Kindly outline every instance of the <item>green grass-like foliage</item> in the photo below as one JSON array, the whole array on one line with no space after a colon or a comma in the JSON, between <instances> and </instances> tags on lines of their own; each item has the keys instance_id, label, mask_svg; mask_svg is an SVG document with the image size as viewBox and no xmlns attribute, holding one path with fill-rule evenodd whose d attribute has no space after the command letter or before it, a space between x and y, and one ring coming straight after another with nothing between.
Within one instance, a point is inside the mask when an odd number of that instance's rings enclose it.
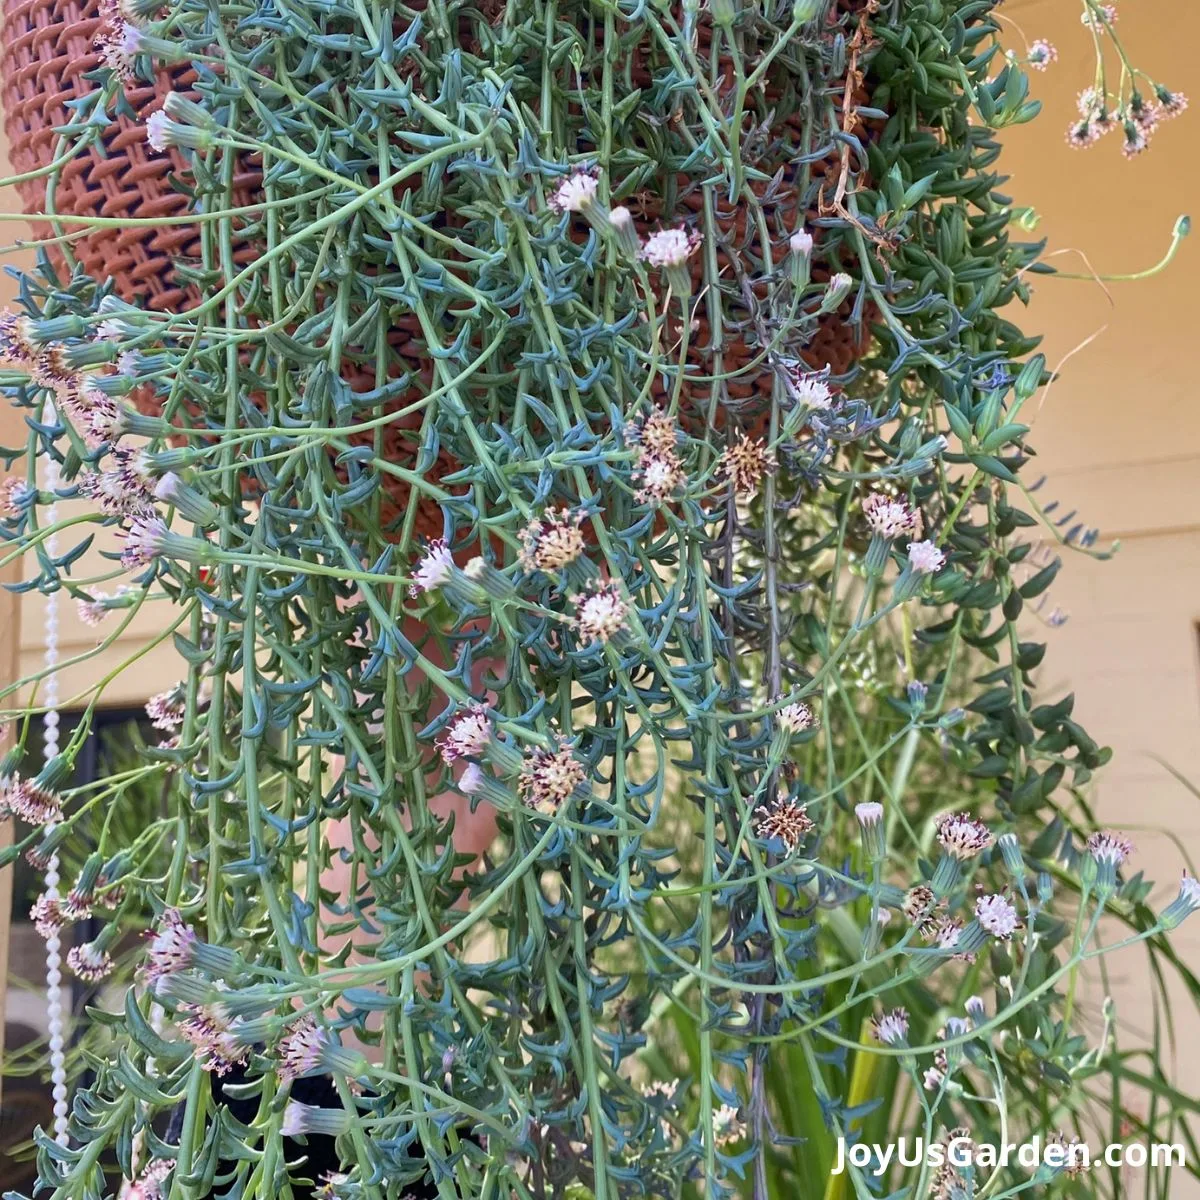
<instances>
[{"instance_id":1,"label":"green grass-like foliage","mask_svg":"<svg viewBox=\"0 0 1200 1200\"><path fill-rule=\"evenodd\" d=\"M85 1200L137 1178L141 1197L287 1197L311 1173L298 1134L334 1135L341 1169L323 1186L336 1198L870 1195L1002 1196L1079 1184L1065 1176L897 1168L827 1179L838 1137L927 1136L966 1124L977 1141L1083 1125L1091 1095L1118 1122L1107 1030L1080 1031L1076 981L1105 906L1152 945L1192 907L1188 893L1160 919L1144 908L1147 884L1118 878L1119 839L1078 849L1088 780L1107 757L1058 701L1034 694L1043 645L1025 639L1059 559L1036 554L1022 410L1047 376L1035 342L1009 321L1040 248L1012 240L994 130L1036 114L1020 66L1002 55L989 0L866 5L549 0L411 7L371 0L178 1L167 12L109 13L105 62L59 149L68 158L122 107L123 76L188 59L198 82L148 126L191 195L203 253L179 268L195 302L172 314L128 303L47 255L3 326L4 388L27 415L26 482L6 491L5 539L34 565L30 585L81 598L109 642L148 603L187 667L178 689L152 705L170 740L112 778L69 794L61 822L35 823L16 848L83 864L75 890L106 923L90 954L101 961L122 929L153 926L121 1012L100 1013L66 1148L39 1140L44 1196ZM460 854L439 796L465 793L500 829L485 858ZM9 807L45 817L77 742L32 782L6 765ZM98 575L80 557L97 525L121 526L126 540ZM333 1099L309 1110L291 1096L294 1074L330 1075ZM156 800L143 830L101 818L150 786ZM908 1032L873 1039L867 1019L899 1007ZM79 494L92 506L55 524L50 504ZM222 1099L209 1076L235 1066Z\"/></svg>"}]
</instances>

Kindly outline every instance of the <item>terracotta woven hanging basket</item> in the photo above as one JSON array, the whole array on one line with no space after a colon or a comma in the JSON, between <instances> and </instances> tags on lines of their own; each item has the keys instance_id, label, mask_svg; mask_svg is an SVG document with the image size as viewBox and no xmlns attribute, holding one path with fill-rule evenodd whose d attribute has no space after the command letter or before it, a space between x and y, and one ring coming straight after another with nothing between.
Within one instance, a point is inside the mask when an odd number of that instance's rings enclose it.
<instances>
[{"instance_id":1,"label":"terracotta woven hanging basket","mask_svg":"<svg viewBox=\"0 0 1200 1200\"><path fill-rule=\"evenodd\" d=\"M96 82L84 76L103 65L94 43L103 26L100 0L4 0L0 28L0 87L12 166L19 175L45 168L61 151L54 129L74 120L69 104L96 89ZM172 90L188 91L196 76L190 65L160 66L153 85L138 81L125 87L123 109L101 135L101 142L68 161L61 170L54 193L55 212L74 215L159 221L188 214L189 197L170 183L173 178L187 179L189 166L180 152L153 153L146 140L144 123ZM200 239L196 225L182 224L135 225L82 232L72 238L72 252L90 277L110 282L119 297L164 312L184 312L198 297L176 278L176 263L199 259ZM386 427L384 452L390 461L412 465L418 451L411 421ZM431 362L418 340L415 323L393 330L392 345L419 378ZM386 525L398 520L408 505L411 490L406 482L389 479L381 518ZM27 213L46 212L47 187L45 177L25 180L17 185ZM235 204L251 205L260 194L260 173L249 163L235 178ZM441 535L443 517L435 504L422 504L418 510L417 531L428 537ZM353 388L364 390L374 386L373 374L347 362L342 373ZM244 262L253 257L254 247L242 246L235 255ZM35 223L37 237L54 233L45 222ZM51 260L64 267L64 257L51 248ZM396 402L404 405L419 397L417 392ZM454 471L458 464L446 460L443 471ZM144 407L155 407L153 398L143 398Z\"/></svg>"},{"instance_id":2,"label":"terracotta woven hanging basket","mask_svg":"<svg viewBox=\"0 0 1200 1200\"><path fill-rule=\"evenodd\" d=\"M75 119L69 104L93 91L97 84L84 76L102 66L94 41L102 26L100 0L4 0L0 29L0 90L13 167L20 174L46 167L61 151L54 129ZM146 143L144 121L173 89L186 91L196 79L190 65L159 67L153 85L137 81L127 85L123 107L95 144L63 164L54 193L55 212L74 215L160 220L187 214L189 198L170 181L188 178L188 163L178 151L155 154ZM176 262L198 259L200 247L197 226L179 223L72 231L72 250L89 276L110 281L120 297L166 313L184 311L199 298L175 277ZM865 350L866 337L847 323L849 305L823 317L803 356L811 367L845 375ZM409 404L431 385L432 363L414 320L399 322L388 340L419 384L396 404ZM771 391L771 371L763 368L736 375L728 384L731 402L760 412ZM703 304L698 306L690 341L689 370L702 376L713 369L713 350ZM384 452L389 461L411 465L417 458L416 430L407 421L386 426ZM731 246L752 245L744 204L718 210L718 224ZM758 354L755 340L726 329L723 369L735 373ZM397 520L409 506L410 490L405 482L387 478L383 520ZM682 193L678 213L664 214L652 198L642 214L648 222L696 214L701 194L694 189ZM260 194L260 174L249 162L235 180L235 204L252 204ZM28 213L46 211L46 179L33 177L17 185ZM435 504L421 502L416 528L426 536L440 536L443 517ZM373 388L374 373L347 361L341 372L353 389ZM776 213L784 229L796 229L801 219L794 189L784 189L790 211ZM684 412L703 413L708 407L708 385L685 397ZM823 261L818 242L812 277L820 282L836 269ZM445 454L435 473L451 473L460 465ZM799 137L802 129L782 121L774 133ZM693 262L697 295L703 286L699 256ZM777 265L787 248L785 239L771 250ZM255 248L242 245L237 256L244 261L253 256ZM639 70L651 81L649 67L635 62L635 75ZM705 41L712 31L703 24L698 32ZM39 236L53 232L42 222ZM724 249L718 262L729 268Z\"/></svg>"},{"instance_id":3,"label":"terracotta woven hanging basket","mask_svg":"<svg viewBox=\"0 0 1200 1200\"><path fill-rule=\"evenodd\" d=\"M0 42L0 86L12 165L19 175L46 167L62 150L55 129L76 119L68 105L95 90L97 83L84 77L102 65L94 41L102 26L99 0L4 0ZM159 220L187 214L188 197L170 186L169 177L186 171L179 153L155 154L147 145L143 123L170 90L186 90L196 78L188 64L161 68L152 86L138 81L127 88L124 96L133 117L122 111L101 133L100 142L63 164L54 193L55 211L71 215ZM189 292L175 281L175 260L199 255L199 234L194 224L112 227L78 233L78 227L68 226L73 252L90 276L111 280L118 295L159 311L181 311L189 305ZM46 178L33 178L16 185L29 213L46 211ZM254 194L260 177L250 168L238 176L235 186L243 199ZM53 231L42 222L35 229L40 237ZM61 265L62 255L50 251Z\"/></svg>"}]
</instances>

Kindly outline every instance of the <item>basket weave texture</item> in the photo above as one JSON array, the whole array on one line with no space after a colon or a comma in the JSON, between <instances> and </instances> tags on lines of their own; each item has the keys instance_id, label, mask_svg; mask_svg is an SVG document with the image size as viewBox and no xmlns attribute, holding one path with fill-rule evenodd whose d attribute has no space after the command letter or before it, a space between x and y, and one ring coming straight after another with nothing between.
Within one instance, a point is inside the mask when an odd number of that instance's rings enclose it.
<instances>
[{"instance_id":1,"label":"basket weave texture","mask_svg":"<svg viewBox=\"0 0 1200 1200\"><path fill-rule=\"evenodd\" d=\"M54 130L77 119L69 104L94 91L99 84L86 76L102 64L94 42L103 25L98 0L4 0L0 37L0 88L12 164L19 175L35 171L54 161L60 136ZM96 143L63 165L53 196L54 211L72 215L159 220L187 214L189 198L170 184L169 176L186 174L186 164L178 153L155 154L146 142L143 120L159 107L168 90L187 90L196 77L188 64L161 67L152 86L140 80L127 86L121 110ZM80 233L72 241L73 251L87 273L98 280L111 279L118 295L160 311L179 311L189 305L189 291L175 281L175 260L199 255L199 234L194 224L112 227ZM47 197L46 178L27 179L17 185L27 213L45 212ZM252 195L259 179L252 168L239 175L237 191ZM54 232L43 222L34 226L39 237Z\"/></svg>"},{"instance_id":2,"label":"basket weave texture","mask_svg":"<svg viewBox=\"0 0 1200 1200\"><path fill-rule=\"evenodd\" d=\"M103 28L100 0L0 0L0 94L13 165L18 173L36 172L53 162L60 147L56 129L77 119L69 104L95 90L100 82L86 77L103 65L94 41ZM153 85L139 79L127 85L115 115L96 143L63 165L52 199L56 213L159 221L188 214L188 162L176 149L156 154L147 143L144 123L172 89L187 92L197 77L188 64L158 65ZM197 301L196 293L175 279L175 263L200 258L200 237L195 224L136 224L86 231L71 230L73 252L90 277L110 282L118 296L159 311L181 311ZM725 331L722 351L725 370L735 372L727 387L731 405L750 407L744 416L755 433L772 386L770 368L739 373L758 353L756 340L737 328ZM836 376L849 372L868 344L867 334L848 323L850 304L822 317L802 356L813 369L829 368ZM414 390L396 403L412 403L431 384L432 362L415 319L400 317L390 339L396 359L390 367L414 371ZM718 223L724 243L718 255L723 275L731 266L727 248L755 252L764 270L779 266L786 243L764 254L742 204L720 207ZM385 426L382 451L387 461L415 466L420 416L416 415ZM688 356L689 367L701 374L715 369L714 348L704 305L697 305ZM692 187L672 214L662 211L660 196L646 196L641 219L667 221L698 214L701 194ZM397 521L411 502L408 483L389 477L385 482L384 521ZM235 178L235 203L248 206L261 196L261 175L249 161ZM27 212L46 211L46 178L27 179L17 185ZM439 508L426 499L418 503L417 530L426 536L438 536L443 522ZM346 360L341 373L356 392L374 387L374 372L365 364ZM686 386L683 410L698 419L708 408L707 384L694 393ZM800 214L794 193L785 191L779 199L788 229L817 214ZM826 280L833 271L818 247L812 274L816 281ZM460 466L442 450L431 474L451 472ZM798 117L778 126L777 131L802 136ZM692 261L697 296L704 286L699 257ZM242 244L235 255L243 263L254 255L254 247ZM653 83L647 65L635 60L635 74ZM656 379L652 394L665 397L666 380ZM39 236L54 233L43 221L36 226ZM712 36L706 22L699 29L703 43ZM817 169L831 174L836 164L830 160ZM157 409L154 397L146 397L144 407ZM869 98L859 87L858 104ZM856 0L838 0L853 10Z\"/></svg>"}]
</instances>

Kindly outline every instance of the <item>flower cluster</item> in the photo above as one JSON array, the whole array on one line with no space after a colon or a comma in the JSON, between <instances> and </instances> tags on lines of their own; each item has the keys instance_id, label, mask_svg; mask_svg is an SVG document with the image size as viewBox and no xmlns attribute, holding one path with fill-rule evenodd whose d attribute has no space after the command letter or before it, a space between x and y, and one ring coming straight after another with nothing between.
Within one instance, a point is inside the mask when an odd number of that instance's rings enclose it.
<instances>
[{"instance_id":1,"label":"flower cluster","mask_svg":"<svg viewBox=\"0 0 1200 1200\"><path fill-rule=\"evenodd\" d=\"M655 410L635 429L636 453L633 481L638 484L637 498L640 502L653 506L661 504L672 498L679 489L685 485L687 479L683 463L678 452L679 432L674 422L662 410Z\"/></svg>"}]
</instances>

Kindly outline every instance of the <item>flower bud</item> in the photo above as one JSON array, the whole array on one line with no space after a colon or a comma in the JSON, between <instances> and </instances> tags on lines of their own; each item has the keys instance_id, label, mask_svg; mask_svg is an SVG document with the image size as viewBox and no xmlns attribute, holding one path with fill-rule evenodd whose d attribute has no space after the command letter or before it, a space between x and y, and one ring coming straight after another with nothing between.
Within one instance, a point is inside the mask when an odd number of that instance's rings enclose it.
<instances>
[{"instance_id":1,"label":"flower bud","mask_svg":"<svg viewBox=\"0 0 1200 1200\"><path fill-rule=\"evenodd\" d=\"M60 753L49 759L33 781L34 786L48 792L58 792L70 784L74 771L74 762L64 754Z\"/></svg>"},{"instance_id":2,"label":"flower bud","mask_svg":"<svg viewBox=\"0 0 1200 1200\"><path fill-rule=\"evenodd\" d=\"M713 22L717 26L728 29L737 18L738 10L735 0L709 0L709 7Z\"/></svg>"},{"instance_id":3,"label":"flower bud","mask_svg":"<svg viewBox=\"0 0 1200 1200\"><path fill-rule=\"evenodd\" d=\"M62 352L64 360L69 367L75 370L114 362L119 352L119 348L113 341L83 341L64 346ZM89 380L89 384L94 385L97 381Z\"/></svg>"},{"instance_id":4,"label":"flower bud","mask_svg":"<svg viewBox=\"0 0 1200 1200\"><path fill-rule=\"evenodd\" d=\"M1179 895L1160 916L1160 923L1163 928L1169 930L1175 928L1193 912L1200 908L1200 883L1194 878L1184 873L1181 882Z\"/></svg>"},{"instance_id":5,"label":"flower bud","mask_svg":"<svg viewBox=\"0 0 1200 1200\"><path fill-rule=\"evenodd\" d=\"M284 1111L281 1127L283 1137L290 1138L312 1134L334 1137L347 1133L351 1129L352 1115L343 1108L322 1108L290 1099Z\"/></svg>"},{"instance_id":6,"label":"flower bud","mask_svg":"<svg viewBox=\"0 0 1200 1200\"><path fill-rule=\"evenodd\" d=\"M1003 835L997 841L1005 866L1014 879L1023 879L1025 875L1024 861L1019 841L1015 834L1010 832Z\"/></svg>"},{"instance_id":7,"label":"flower bud","mask_svg":"<svg viewBox=\"0 0 1200 1200\"><path fill-rule=\"evenodd\" d=\"M860 828L861 839L864 856L868 862L875 863L882 861L886 856L886 832L883 819L884 811L882 804L874 802L866 802L856 805L855 812Z\"/></svg>"},{"instance_id":8,"label":"flower bud","mask_svg":"<svg viewBox=\"0 0 1200 1200\"><path fill-rule=\"evenodd\" d=\"M499 809L510 810L517 806L517 797L512 791L488 772L475 763L468 763L458 781L458 789L475 801L477 797L486 800Z\"/></svg>"},{"instance_id":9,"label":"flower bud","mask_svg":"<svg viewBox=\"0 0 1200 1200\"><path fill-rule=\"evenodd\" d=\"M515 587L505 574L489 563L481 556L476 556L469 561L464 569L464 573L468 579L482 587L489 597L499 600L510 600L515 594Z\"/></svg>"},{"instance_id":10,"label":"flower bud","mask_svg":"<svg viewBox=\"0 0 1200 1200\"><path fill-rule=\"evenodd\" d=\"M837 273L832 276L828 283L820 304L819 311L822 314L830 313L836 310L850 293L854 285L854 280L846 273Z\"/></svg>"},{"instance_id":11,"label":"flower bud","mask_svg":"<svg viewBox=\"0 0 1200 1200\"><path fill-rule=\"evenodd\" d=\"M217 123L209 112L180 92L171 90L165 98L163 109L169 117L183 124L210 130L217 128Z\"/></svg>"},{"instance_id":12,"label":"flower bud","mask_svg":"<svg viewBox=\"0 0 1200 1200\"><path fill-rule=\"evenodd\" d=\"M174 507L185 520L202 527L211 527L217 523L220 513L218 506L173 472L168 472L159 480L154 489L154 494L156 498Z\"/></svg>"},{"instance_id":13,"label":"flower bud","mask_svg":"<svg viewBox=\"0 0 1200 1200\"><path fill-rule=\"evenodd\" d=\"M485 752L486 759L494 765L505 776L517 774L521 769L523 762L523 755L521 751L511 739L502 740L498 735L490 740Z\"/></svg>"},{"instance_id":14,"label":"flower bud","mask_svg":"<svg viewBox=\"0 0 1200 1200\"><path fill-rule=\"evenodd\" d=\"M642 244L632 215L626 207L620 205L609 212L608 219L610 233L622 255L631 261L635 261L641 256Z\"/></svg>"},{"instance_id":15,"label":"flower bud","mask_svg":"<svg viewBox=\"0 0 1200 1200\"><path fill-rule=\"evenodd\" d=\"M936 867L930 885L938 898L943 899L949 896L959 884L961 877L961 865L959 859L950 854L943 854Z\"/></svg>"},{"instance_id":16,"label":"flower bud","mask_svg":"<svg viewBox=\"0 0 1200 1200\"><path fill-rule=\"evenodd\" d=\"M81 338L89 333L89 325L83 318L73 315L61 315L61 316L29 321L29 328L32 340L40 346L55 342L60 342L68 338Z\"/></svg>"}]
</instances>

